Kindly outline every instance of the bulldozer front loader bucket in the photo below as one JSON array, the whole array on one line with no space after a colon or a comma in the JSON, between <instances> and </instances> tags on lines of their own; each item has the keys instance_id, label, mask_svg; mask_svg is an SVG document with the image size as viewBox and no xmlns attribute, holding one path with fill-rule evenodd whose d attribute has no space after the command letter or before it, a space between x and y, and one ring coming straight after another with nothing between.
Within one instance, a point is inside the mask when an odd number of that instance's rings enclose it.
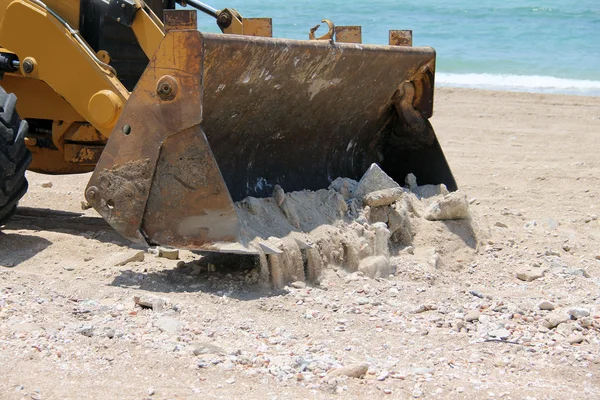
<instances>
[{"instance_id":1,"label":"bulldozer front loader bucket","mask_svg":"<svg viewBox=\"0 0 600 400\"><path fill-rule=\"evenodd\" d=\"M247 196L270 197L276 184L288 191L325 188L338 176L359 179L372 162L376 162L395 180L402 183L407 173L414 173L421 183L444 183L451 191L457 188L428 118L432 115L435 56L434 49L393 46L380 46L319 41L307 41L202 33L194 29L179 29L167 26L166 35L125 106L86 190L86 198L115 229L132 241L194 249L214 249L214 243L237 241L239 224L233 203Z\"/></svg>"}]
</instances>

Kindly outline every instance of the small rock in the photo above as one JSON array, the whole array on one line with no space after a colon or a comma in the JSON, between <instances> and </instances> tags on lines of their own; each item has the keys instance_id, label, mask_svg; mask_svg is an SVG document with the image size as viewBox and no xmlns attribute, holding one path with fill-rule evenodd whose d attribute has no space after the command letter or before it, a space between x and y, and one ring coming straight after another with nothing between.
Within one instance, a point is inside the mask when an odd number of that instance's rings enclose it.
<instances>
[{"instance_id":1,"label":"small rock","mask_svg":"<svg viewBox=\"0 0 600 400\"><path fill-rule=\"evenodd\" d=\"M46 182L42 182L41 185L42 188L51 188L53 187L53 183L49 181L44 181Z\"/></svg>"},{"instance_id":2,"label":"small rock","mask_svg":"<svg viewBox=\"0 0 600 400\"><path fill-rule=\"evenodd\" d=\"M356 299L356 303L359 305L365 305L370 303L370 300L368 298L364 297L357 297Z\"/></svg>"},{"instance_id":3,"label":"small rock","mask_svg":"<svg viewBox=\"0 0 600 400\"><path fill-rule=\"evenodd\" d=\"M510 331L504 328L490 332L489 334L490 336L495 337L499 339L504 339L502 340L509 338L511 335Z\"/></svg>"},{"instance_id":4,"label":"small rock","mask_svg":"<svg viewBox=\"0 0 600 400\"><path fill-rule=\"evenodd\" d=\"M568 314L574 318L574 319L578 319L582 318L587 317L591 314L590 313L587 309L581 308L573 308L568 311Z\"/></svg>"},{"instance_id":5,"label":"small rock","mask_svg":"<svg viewBox=\"0 0 600 400\"><path fill-rule=\"evenodd\" d=\"M149 388L148 390L148 394L149 396L153 396L155 394L155 390L153 388Z\"/></svg>"},{"instance_id":6,"label":"small rock","mask_svg":"<svg viewBox=\"0 0 600 400\"><path fill-rule=\"evenodd\" d=\"M367 373L368 369L368 365L364 364L359 365L353 365L334 369L330 370L327 374L328 377L341 376L346 376L354 378L361 378Z\"/></svg>"},{"instance_id":7,"label":"small rock","mask_svg":"<svg viewBox=\"0 0 600 400\"><path fill-rule=\"evenodd\" d=\"M388 277L392 271L392 267L390 262L388 258L384 256L372 256L361 260L359 264L358 271L363 273L365 277L376 278Z\"/></svg>"},{"instance_id":8,"label":"small rock","mask_svg":"<svg viewBox=\"0 0 600 400\"><path fill-rule=\"evenodd\" d=\"M163 311L166 307L167 301L164 299L148 296L134 296L134 303L142 307L150 308L158 312Z\"/></svg>"},{"instance_id":9,"label":"small rock","mask_svg":"<svg viewBox=\"0 0 600 400\"><path fill-rule=\"evenodd\" d=\"M569 252L571 251L571 247L568 243L564 243L562 246L562 248L565 252Z\"/></svg>"},{"instance_id":10,"label":"small rock","mask_svg":"<svg viewBox=\"0 0 600 400\"><path fill-rule=\"evenodd\" d=\"M347 275L345 278L345 283L348 283L362 280L365 277L363 272L357 271Z\"/></svg>"},{"instance_id":11,"label":"small rock","mask_svg":"<svg viewBox=\"0 0 600 400\"><path fill-rule=\"evenodd\" d=\"M545 317L542 323L547 329L552 329L563 323L564 323L570 320L570 316L563 311L557 311L555 310Z\"/></svg>"},{"instance_id":12,"label":"small rock","mask_svg":"<svg viewBox=\"0 0 600 400\"><path fill-rule=\"evenodd\" d=\"M472 310L466 313L465 318L464 318L466 322L471 322L480 320L479 319L481 314L480 313L478 310Z\"/></svg>"},{"instance_id":13,"label":"small rock","mask_svg":"<svg viewBox=\"0 0 600 400\"><path fill-rule=\"evenodd\" d=\"M418 186L415 190L411 190L417 195L418 198L430 198L436 196L449 194L449 192L444 184L437 185L426 185Z\"/></svg>"},{"instance_id":14,"label":"small rock","mask_svg":"<svg viewBox=\"0 0 600 400\"><path fill-rule=\"evenodd\" d=\"M276 184L273 189L273 197L277 205L277 206L281 206L283 203L285 199L285 193L281 186L277 184Z\"/></svg>"},{"instance_id":15,"label":"small rock","mask_svg":"<svg viewBox=\"0 0 600 400\"><path fill-rule=\"evenodd\" d=\"M302 281L295 281L290 284L291 286L292 287L296 289L302 289L306 288L306 283Z\"/></svg>"},{"instance_id":16,"label":"small rock","mask_svg":"<svg viewBox=\"0 0 600 400\"><path fill-rule=\"evenodd\" d=\"M385 370L381 372L380 375L377 376L377 380L379 381L383 381L388 378L389 374L389 371Z\"/></svg>"},{"instance_id":17,"label":"small rock","mask_svg":"<svg viewBox=\"0 0 600 400\"><path fill-rule=\"evenodd\" d=\"M233 378L229 378L231 379L228 379L224 382L230 385L235 383L237 381Z\"/></svg>"},{"instance_id":18,"label":"small rock","mask_svg":"<svg viewBox=\"0 0 600 400\"><path fill-rule=\"evenodd\" d=\"M136 262L140 262L144 261L145 255L145 251L126 251L117 253L110 256L108 260L105 265L108 266L123 266L129 263Z\"/></svg>"},{"instance_id":19,"label":"small rock","mask_svg":"<svg viewBox=\"0 0 600 400\"><path fill-rule=\"evenodd\" d=\"M338 177L331 183L328 189L330 190L334 190L341 194L346 200L351 197L352 191L353 193L358 185L358 182L349 178L342 178Z\"/></svg>"},{"instance_id":20,"label":"small rock","mask_svg":"<svg viewBox=\"0 0 600 400\"><path fill-rule=\"evenodd\" d=\"M531 229L538 225L536 220L531 220L533 221L529 221L524 224L524 228L527 229Z\"/></svg>"},{"instance_id":21,"label":"small rock","mask_svg":"<svg viewBox=\"0 0 600 400\"><path fill-rule=\"evenodd\" d=\"M415 175L411 173L410 173L406 176L405 181L405 183L408 188L411 192L414 192L417 188L418 187L417 183L417 179Z\"/></svg>"},{"instance_id":22,"label":"small rock","mask_svg":"<svg viewBox=\"0 0 600 400\"><path fill-rule=\"evenodd\" d=\"M226 351L222 348L218 346L208 343L197 343L192 345L192 351L195 356L205 355L208 354L225 355Z\"/></svg>"},{"instance_id":23,"label":"small rock","mask_svg":"<svg viewBox=\"0 0 600 400\"><path fill-rule=\"evenodd\" d=\"M95 328L94 326L88 325L89 326L84 326L78 330L78 334L79 333L87 337L93 337Z\"/></svg>"},{"instance_id":24,"label":"small rock","mask_svg":"<svg viewBox=\"0 0 600 400\"><path fill-rule=\"evenodd\" d=\"M433 369L426 367L417 367L412 370L415 375L422 375L431 374L433 371Z\"/></svg>"},{"instance_id":25,"label":"small rock","mask_svg":"<svg viewBox=\"0 0 600 400\"><path fill-rule=\"evenodd\" d=\"M537 305L540 310L544 310L551 311L555 309L555 305L549 301L543 301Z\"/></svg>"},{"instance_id":26,"label":"small rock","mask_svg":"<svg viewBox=\"0 0 600 400\"><path fill-rule=\"evenodd\" d=\"M395 187L376 191L366 194L363 199L363 204L368 206L375 207L390 205L401 198L404 192L401 188Z\"/></svg>"},{"instance_id":27,"label":"small rock","mask_svg":"<svg viewBox=\"0 0 600 400\"><path fill-rule=\"evenodd\" d=\"M497 227L503 228L507 228L509 227L505 224L501 222L496 222L495 225Z\"/></svg>"},{"instance_id":28,"label":"small rock","mask_svg":"<svg viewBox=\"0 0 600 400\"><path fill-rule=\"evenodd\" d=\"M373 163L360 180L352 195L361 202L367 194L373 192L380 190L399 187L399 185L382 170L377 164Z\"/></svg>"},{"instance_id":29,"label":"small rock","mask_svg":"<svg viewBox=\"0 0 600 400\"><path fill-rule=\"evenodd\" d=\"M106 337L110 339L114 338L116 333L114 329L112 328L106 327L104 333Z\"/></svg>"},{"instance_id":30,"label":"small rock","mask_svg":"<svg viewBox=\"0 0 600 400\"><path fill-rule=\"evenodd\" d=\"M157 257L173 260L175 260L179 259L179 250L175 249L166 248L162 247L157 247L158 252Z\"/></svg>"},{"instance_id":31,"label":"small rock","mask_svg":"<svg viewBox=\"0 0 600 400\"><path fill-rule=\"evenodd\" d=\"M479 298L484 298L484 295L480 292L473 290L472 291L468 292L472 295Z\"/></svg>"},{"instance_id":32,"label":"small rock","mask_svg":"<svg viewBox=\"0 0 600 400\"><path fill-rule=\"evenodd\" d=\"M570 344L576 344L580 343L584 341L584 336L581 334L578 333L571 335L567 338L567 342Z\"/></svg>"},{"instance_id":33,"label":"small rock","mask_svg":"<svg viewBox=\"0 0 600 400\"><path fill-rule=\"evenodd\" d=\"M518 271L517 270L516 277L519 279L523 281L530 282L540 278L544 276L545 272L545 270L541 269L535 269L525 268Z\"/></svg>"},{"instance_id":34,"label":"small rock","mask_svg":"<svg viewBox=\"0 0 600 400\"><path fill-rule=\"evenodd\" d=\"M465 194L457 190L456 192L450 193L442 198L432 203L425 212L424 218L431 221L450 220L457 220L470 218L468 208L469 205Z\"/></svg>"}]
</instances>

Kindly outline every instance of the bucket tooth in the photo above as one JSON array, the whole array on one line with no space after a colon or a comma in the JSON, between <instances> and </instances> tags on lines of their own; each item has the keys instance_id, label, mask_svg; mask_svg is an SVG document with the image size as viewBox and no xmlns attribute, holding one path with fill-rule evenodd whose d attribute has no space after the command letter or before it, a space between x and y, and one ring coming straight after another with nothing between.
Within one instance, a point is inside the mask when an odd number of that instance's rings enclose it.
<instances>
[{"instance_id":1,"label":"bucket tooth","mask_svg":"<svg viewBox=\"0 0 600 400\"><path fill-rule=\"evenodd\" d=\"M412 30L389 30L389 45L394 46L403 46L412 47Z\"/></svg>"},{"instance_id":2,"label":"bucket tooth","mask_svg":"<svg viewBox=\"0 0 600 400\"><path fill-rule=\"evenodd\" d=\"M272 24L272 18L243 18L243 34L247 36L251 36L272 37L273 33Z\"/></svg>"},{"instance_id":3,"label":"bucket tooth","mask_svg":"<svg viewBox=\"0 0 600 400\"><path fill-rule=\"evenodd\" d=\"M342 43L355 43L359 44L362 43L362 30L361 26L335 26L334 30L335 32L335 41Z\"/></svg>"}]
</instances>

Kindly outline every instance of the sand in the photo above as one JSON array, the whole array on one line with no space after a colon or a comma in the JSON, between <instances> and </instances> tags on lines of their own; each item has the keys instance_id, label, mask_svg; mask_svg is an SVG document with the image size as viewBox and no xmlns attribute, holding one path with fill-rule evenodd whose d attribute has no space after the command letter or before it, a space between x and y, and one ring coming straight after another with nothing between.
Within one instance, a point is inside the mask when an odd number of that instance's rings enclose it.
<instances>
[{"instance_id":1,"label":"sand","mask_svg":"<svg viewBox=\"0 0 600 400\"><path fill-rule=\"evenodd\" d=\"M600 283L599 202L600 98L451 89L437 89L432 122L461 191L466 193L475 225L453 222L431 222L436 230L421 229L411 246L394 247L398 261L393 277L370 279L339 264L326 271L315 286L298 283L275 292L255 289L259 273L250 266L241 270L214 270L197 262L199 255L181 251L182 264L146 253L144 260L114 267L116 258L137 256L143 248L132 249L91 210L80 210L87 176L52 176L29 173L30 189L17 216L0 234L0 392L4 398L132 398L169 398L310 398L436 397L447 398L551 398L599 397L600 361L597 350L600 339L598 288ZM367 364L369 369L363 380L326 374L331 368ZM166 298L164 309L154 311L134 306L134 294ZM574 308L583 310L579 319L564 316ZM553 303L554 311L540 310L542 301ZM528 281L517 278L528 272L539 278Z\"/></svg>"}]
</instances>

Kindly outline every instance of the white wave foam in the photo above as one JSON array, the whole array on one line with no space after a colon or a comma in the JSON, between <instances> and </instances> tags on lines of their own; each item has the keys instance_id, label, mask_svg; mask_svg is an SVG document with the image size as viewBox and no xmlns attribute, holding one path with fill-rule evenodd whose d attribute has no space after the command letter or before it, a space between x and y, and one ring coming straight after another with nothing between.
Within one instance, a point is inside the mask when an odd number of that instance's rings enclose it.
<instances>
[{"instance_id":1,"label":"white wave foam","mask_svg":"<svg viewBox=\"0 0 600 400\"><path fill-rule=\"evenodd\" d=\"M543 93L554 93L571 94L591 96L600 96L600 81L567 79L545 76L500 75L492 74L481 74L469 73L463 74L436 72L436 85L443 87L457 87L476 88L498 90L519 91Z\"/></svg>"}]
</instances>

